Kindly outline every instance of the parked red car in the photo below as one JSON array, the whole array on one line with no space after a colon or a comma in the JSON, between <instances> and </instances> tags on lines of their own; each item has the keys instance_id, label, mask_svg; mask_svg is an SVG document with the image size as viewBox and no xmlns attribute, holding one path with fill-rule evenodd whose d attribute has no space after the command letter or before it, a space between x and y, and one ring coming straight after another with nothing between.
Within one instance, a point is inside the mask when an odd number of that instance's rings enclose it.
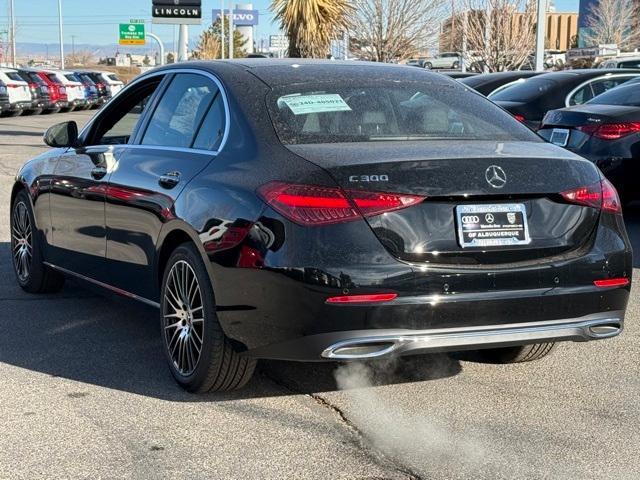
<instances>
[{"instance_id":1,"label":"parked red car","mask_svg":"<svg viewBox=\"0 0 640 480\"><path fill-rule=\"evenodd\" d=\"M60 83L54 80L44 72L36 69L24 69L36 73L40 79L44 81L49 89L51 103L49 108L44 111L50 113L57 113L63 108L68 107L68 99L65 87Z\"/></svg>"}]
</instances>

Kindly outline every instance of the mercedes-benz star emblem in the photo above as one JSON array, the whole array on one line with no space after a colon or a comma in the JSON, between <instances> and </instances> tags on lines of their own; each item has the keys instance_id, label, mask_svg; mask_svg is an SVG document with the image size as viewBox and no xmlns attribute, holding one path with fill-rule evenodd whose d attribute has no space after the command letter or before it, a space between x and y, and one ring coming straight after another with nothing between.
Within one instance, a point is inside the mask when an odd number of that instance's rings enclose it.
<instances>
[{"instance_id":1,"label":"mercedes-benz star emblem","mask_svg":"<svg viewBox=\"0 0 640 480\"><path fill-rule=\"evenodd\" d=\"M497 188L502 188L506 184L507 178L505 173L503 169L496 165L491 165L486 169L485 174L485 179L492 187Z\"/></svg>"}]
</instances>

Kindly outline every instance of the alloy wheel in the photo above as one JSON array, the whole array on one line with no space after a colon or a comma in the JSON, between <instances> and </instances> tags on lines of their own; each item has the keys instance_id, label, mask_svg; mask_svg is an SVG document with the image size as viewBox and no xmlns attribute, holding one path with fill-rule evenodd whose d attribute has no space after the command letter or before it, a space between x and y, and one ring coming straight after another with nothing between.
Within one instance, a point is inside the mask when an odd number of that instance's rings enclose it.
<instances>
[{"instance_id":1,"label":"alloy wheel","mask_svg":"<svg viewBox=\"0 0 640 480\"><path fill-rule=\"evenodd\" d=\"M174 367L181 376L188 376L192 374L198 365L202 350L204 335L204 311L200 287L195 273L191 266L184 260L180 260L173 264L167 278L162 305L164 340Z\"/></svg>"},{"instance_id":2,"label":"alloy wheel","mask_svg":"<svg viewBox=\"0 0 640 480\"><path fill-rule=\"evenodd\" d=\"M30 274L33 255L32 239L33 237L32 227L27 207L24 202L20 201L14 207L11 230L12 230L12 248L13 260L16 273L20 281L23 282L27 280Z\"/></svg>"}]
</instances>

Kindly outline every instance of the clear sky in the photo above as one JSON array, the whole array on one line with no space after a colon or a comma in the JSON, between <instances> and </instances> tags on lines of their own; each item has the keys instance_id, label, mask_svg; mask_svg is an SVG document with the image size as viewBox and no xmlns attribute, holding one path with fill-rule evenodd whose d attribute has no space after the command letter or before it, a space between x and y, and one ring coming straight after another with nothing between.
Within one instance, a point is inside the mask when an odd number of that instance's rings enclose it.
<instances>
[{"instance_id":1,"label":"clear sky","mask_svg":"<svg viewBox=\"0 0 640 480\"><path fill-rule=\"evenodd\" d=\"M121 21L125 23L132 18L151 20L151 0L63 0L64 29L65 43L71 43L71 35L75 36L75 44L108 44L117 43L118 25ZM14 0L17 18L17 42L29 42L53 44L58 42L57 19L57 0ZM267 39L269 35L277 33L277 25L272 23L273 16L269 10L270 0L253 0L254 8L260 10L260 24L256 27L255 40L258 44L262 38ZM221 0L203 0L203 25L208 25L211 21L211 10L220 7ZM150 28L167 43L173 42L174 29L172 26L154 25ZM577 11L579 0L555 0L557 11ZM0 31L5 30L8 22L8 0L0 0ZM192 38L198 35L203 27L191 27L190 34ZM225 0L228 9L229 0Z\"/></svg>"},{"instance_id":2,"label":"clear sky","mask_svg":"<svg viewBox=\"0 0 640 480\"><path fill-rule=\"evenodd\" d=\"M63 0L64 42L71 44L71 36L74 35L76 44L112 44L118 42L118 23L127 23L131 18L151 20L151 0ZM58 43L58 27L57 0L14 0L17 20L16 37L18 42ZM259 43L261 38L277 33L278 27L272 23L273 16L269 10L270 0L248 0L240 3L253 3L254 9L258 9L260 13L259 24L256 28L254 39ZM150 23L146 26L168 43L173 41L173 26L159 25L150 26ZM203 26L211 23L212 12L213 8L220 8L221 0L203 0ZM8 22L8 0L0 0L0 32L6 29ZM194 26L190 28L190 37L196 37L203 27ZM230 6L230 0L225 0L226 9Z\"/></svg>"}]
</instances>

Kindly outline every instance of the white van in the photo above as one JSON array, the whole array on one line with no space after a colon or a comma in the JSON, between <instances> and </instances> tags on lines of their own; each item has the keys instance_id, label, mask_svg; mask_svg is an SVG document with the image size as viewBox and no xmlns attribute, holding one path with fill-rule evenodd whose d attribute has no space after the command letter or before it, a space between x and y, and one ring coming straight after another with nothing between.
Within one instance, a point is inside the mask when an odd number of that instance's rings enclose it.
<instances>
[{"instance_id":1,"label":"white van","mask_svg":"<svg viewBox=\"0 0 640 480\"><path fill-rule=\"evenodd\" d=\"M24 110L32 107L32 95L28 83L22 79L16 70L5 68L0 68L0 82L6 84L7 93L9 98L10 106L8 110L9 115L16 116L21 115Z\"/></svg>"},{"instance_id":2,"label":"white van","mask_svg":"<svg viewBox=\"0 0 640 480\"><path fill-rule=\"evenodd\" d=\"M53 81L64 86L65 87L68 99L68 110L71 111L78 107L84 107L88 104L84 85L80 82L69 79L66 75L73 76L73 72L54 70L49 70L44 73Z\"/></svg>"}]
</instances>

